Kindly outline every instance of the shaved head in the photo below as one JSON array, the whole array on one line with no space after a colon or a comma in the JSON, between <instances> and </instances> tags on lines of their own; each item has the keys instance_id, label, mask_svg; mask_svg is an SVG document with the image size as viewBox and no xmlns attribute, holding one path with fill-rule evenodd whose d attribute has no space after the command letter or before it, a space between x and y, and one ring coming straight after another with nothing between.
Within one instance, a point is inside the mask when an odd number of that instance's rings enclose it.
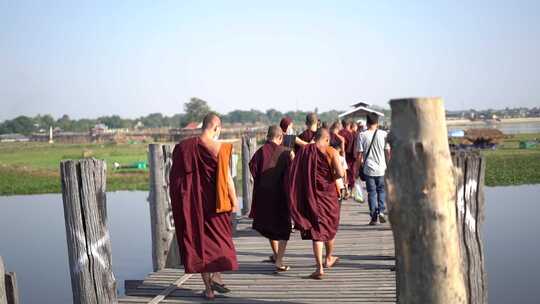
<instances>
[{"instance_id":1,"label":"shaved head","mask_svg":"<svg viewBox=\"0 0 540 304\"><path fill-rule=\"evenodd\" d=\"M317 114L316 114L312 112L306 115L306 120L305 122L307 126L311 126L317 123L318 121L318 119Z\"/></svg>"},{"instance_id":2,"label":"shaved head","mask_svg":"<svg viewBox=\"0 0 540 304\"><path fill-rule=\"evenodd\" d=\"M278 139L282 137L283 133L282 129L279 126L275 125L271 125L268 129L267 136L267 140L274 140Z\"/></svg>"},{"instance_id":3,"label":"shaved head","mask_svg":"<svg viewBox=\"0 0 540 304\"><path fill-rule=\"evenodd\" d=\"M350 128L351 124L351 120L349 119L343 119L342 122L342 127L346 129Z\"/></svg>"},{"instance_id":4,"label":"shaved head","mask_svg":"<svg viewBox=\"0 0 540 304\"><path fill-rule=\"evenodd\" d=\"M323 141L329 141L330 137L330 134L328 129L326 128L319 128L316 132L314 138L314 139L316 142Z\"/></svg>"},{"instance_id":5,"label":"shaved head","mask_svg":"<svg viewBox=\"0 0 540 304\"><path fill-rule=\"evenodd\" d=\"M216 127L216 126L220 126L221 122L219 116L214 113L209 113L203 118L202 125L202 129L203 131L208 130L210 130Z\"/></svg>"}]
</instances>

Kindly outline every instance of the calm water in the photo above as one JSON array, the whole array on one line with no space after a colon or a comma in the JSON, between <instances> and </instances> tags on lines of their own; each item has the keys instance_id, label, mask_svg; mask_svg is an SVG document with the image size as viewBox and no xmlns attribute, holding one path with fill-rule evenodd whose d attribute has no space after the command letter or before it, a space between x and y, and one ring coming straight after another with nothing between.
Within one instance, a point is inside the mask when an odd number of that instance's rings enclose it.
<instances>
[{"instance_id":1,"label":"calm water","mask_svg":"<svg viewBox=\"0 0 540 304\"><path fill-rule=\"evenodd\" d=\"M4 258L8 270L17 272L19 286L23 303L71 303L71 293L61 195L53 195L0 197L0 253ZM489 303L537 303L540 296L540 264L537 259L540 255L540 199L540 185L528 186L486 188L487 206L485 232L486 261L489 278ZM146 201L147 192L117 192L108 194L109 224L112 243L114 273L121 288L125 279L142 279L151 269L151 248L148 205Z\"/></svg>"},{"instance_id":2,"label":"calm water","mask_svg":"<svg viewBox=\"0 0 540 304\"><path fill-rule=\"evenodd\" d=\"M4 259L7 270L16 272L23 303L71 303L72 299L62 202L61 195L55 194L41 195L0 197L0 254ZM141 279L152 270L150 222L147 199L147 192L115 192L107 194L108 204L109 227L112 245L112 259L113 269L120 292L123 292L123 280L128 279Z\"/></svg>"},{"instance_id":3,"label":"calm water","mask_svg":"<svg viewBox=\"0 0 540 304\"><path fill-rule=\"evenodd\" d=\"M452 130L459 130L471 128L496 128L500 130L505 134L509 134L532 133L540 133L540 122L529 122L525 123L507 123L479 125L463 126L448 126L449 131Z\"/></svg>"}]
</instances>

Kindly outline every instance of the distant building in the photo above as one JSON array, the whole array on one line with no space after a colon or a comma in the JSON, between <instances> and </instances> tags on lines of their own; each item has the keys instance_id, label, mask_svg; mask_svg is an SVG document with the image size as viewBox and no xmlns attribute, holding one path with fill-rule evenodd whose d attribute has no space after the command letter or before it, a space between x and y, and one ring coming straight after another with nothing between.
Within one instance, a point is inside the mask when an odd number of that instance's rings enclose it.
<instances>
[{"instance_id":1,"label":"distant building","mask_svg":"<svg viewBox=\"0 0 540 304\"><path fill-rule=\"evenodd\" d=\"M0 142L25 142L29 141L29 138L23 135L15 133L11 133L13 134L1 134L0 137Z\"/></svg>"},{"instance_id":2,"label":"distant building","mask_svg":"<svg viewBox=\"0 0 540 304\"><path fill-rule=\"evenodd\" d=\"M192 122L188 123L183 129L186 130L194 130L202 128L202 123L200 122Z\"/></svg>"},{"instance_id":3,"label":"distant building","mask_svg":"<svg viewBox=\"0 0 540 304\"><path fill-rule=\"evenodd\" d=\"M383 113L372 108L370 108L370 105L364 102L358 102L350 106L354 108L352 109L343 113L338 116L341 119L346 119L344 118L353 119L356 121L361 121L364 125L365 119L365 117L370 113L374 113L381 117L382 119L385 115ZM381 125L384 121L384 118L380 121Z\"/></svg>"},{"instance_id":4,"label":"distant building","mask_svg":"<svg viewBox=\"0 0 540 304\"><path fill-rule=\"evenodd\" d=\"M93 136L107 133L108 129L108 128L105 124L99 123L101 124L96 124L91 130L91 135Z\"/></svg>"}]
</instances>

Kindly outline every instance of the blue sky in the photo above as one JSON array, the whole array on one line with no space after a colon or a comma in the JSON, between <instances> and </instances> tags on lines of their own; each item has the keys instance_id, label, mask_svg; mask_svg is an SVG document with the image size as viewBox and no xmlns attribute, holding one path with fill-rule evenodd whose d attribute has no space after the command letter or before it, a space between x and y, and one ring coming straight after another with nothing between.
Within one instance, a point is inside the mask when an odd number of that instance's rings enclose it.
<instances>
[{"instance_id":1,"label":"blue sky","mask_svg":"<svg viewBox=\"0 0 540 304\"><path fill-rule=\"evenodd\" d=\"M182 111L184 102L194 95L207 100L213 109L224 112L236 109L277 109L282 111L298 109L345 110L350 103L362 100L385 107L390 98L414 96L443 96L448 109L497 108L508 106L540 106L540 1L265 1L113 1L64 1L0 1L0 120L20 115L47 113L59 116L65 113L73 117L92 117L115 114L131 117L157 112L170 115Z\"/></svg>"}]
</instances>

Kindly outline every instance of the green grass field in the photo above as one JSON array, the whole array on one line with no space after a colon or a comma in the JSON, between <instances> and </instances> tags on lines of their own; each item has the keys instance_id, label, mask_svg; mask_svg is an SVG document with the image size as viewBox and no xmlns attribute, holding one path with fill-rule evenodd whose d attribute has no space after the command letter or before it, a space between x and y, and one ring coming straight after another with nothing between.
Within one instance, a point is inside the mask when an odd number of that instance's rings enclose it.
<instances>
[{"instance_id":1,"label":"green grass field","mask_svg":"<svg viewBox=\"0 0 540 304\"><path fill-rule=\"evenodd\" d=\"M59 164L62 159L79 159L86 155L105 160L107 164L107 189L112 191L119 190L148 190L148 172L144 170L113 170L113 163L129 164L138 161L145 161L147 157L147 144L136 144L130 145L126 144L80 145L36 143L1 143L0 148L0 195L47 193L55 193L60 192Z\"/></svg>"},{"instance_id":2,"label":"green grass field","mask_svg":"<svg viewBox=\"0 0 540 304\"><path fill-rule=\"evenodd\" d=\"M0 143L0 195L51 193L60 193L59 162L64 159L79 159L86 155L105 160L108 166L107 187L108 191L125 190L148 190L148 170L113 170L113 162L125 164L147 160L147 144L102 144L80 145L36 143ZM523 140L540 138L540 134L520 134L506 139L503 145L496 150L483 152L487 157L486 180L486 185L491 186L529 184L540 183L540 147L526 150L518 149L519 141ZM237 183L237 192L241 194L241 185L238 178ZM239 176L242 168L238 166Z\"/></svg>"},{"instance_id":3,"label":"green grass field","mask_svg":"<svg viewBox=\"0 0 540 304\"><path fill-rule=\"evenodd\" d=\"M483 152L486 157L486 185L491 186L528 184L536 184L540 183L540 146L530 149L519 149L519 141L524 140L531 140L540 139L540 133L534 134L519 134L506 139L502 145L496 150L491 150Z\"/></svg>"}]
</instances>

